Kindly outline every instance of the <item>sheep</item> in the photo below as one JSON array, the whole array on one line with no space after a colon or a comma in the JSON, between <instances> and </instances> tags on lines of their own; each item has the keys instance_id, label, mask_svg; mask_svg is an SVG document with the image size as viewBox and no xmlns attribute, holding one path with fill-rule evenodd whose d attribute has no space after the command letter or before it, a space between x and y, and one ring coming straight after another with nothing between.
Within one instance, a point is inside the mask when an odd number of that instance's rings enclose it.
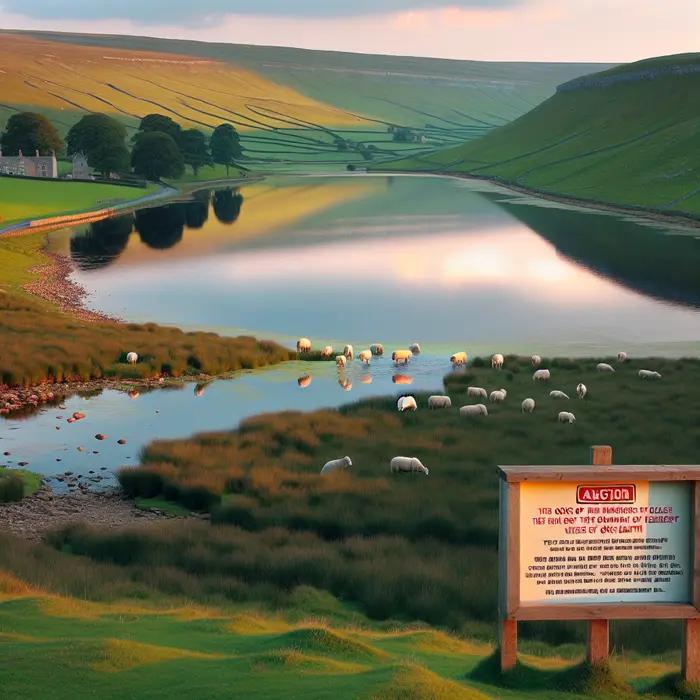
<instances>
[{"instance_id":1,"label":"sheep","mask_svg":"<svg viewBox=\"0 0 700 700\"><path fill-rule=\"evenodd\" d=\"M350 391L352 388L352 381L348 378L344 379L340 379L338 380L338 384L346 391Z\"/></svg>"},{"instance_id":2,"label":"sheep","mask_svg":"<svg viewBox=\"0 0 700 700\"><path fill-rule=\"evenodd\" d=\"M358 357L361 361L367 365L369 365L371 360L372 354L371 350L367 349L362 351L361 351L358 356Z\"/></svg>"},{"instance_id":3,"label":"sheep","mask_svg":"<svg viewBox=\"0 0 700 700\"><path fill-rule=\"evenodd\" d=\"M335 357L336 361L336 364L339 369L345 369L347 361L345 355L339 355Z\"/></svg>"},{"instance_id":4,"label":"sheep","mask_svg":"<svg viewBox=\"0 0 700 700\"><path fill-rule=\"evenodd\" d=\"M617 358L619 362L623 362L627 360L628 356L626 352L620 352L617 354Z\"/></svg>"},{"instance_id":5,"label":"sheep","mask_svg":"<svg viewBox=\"0 0 700 700\"><path fill-rule=\"evenodd\" d=\"M418 343L414 343L410 345L408 349L412 352L413 355L417 355L421 354L421 350L419 345Z\"/></svg>"},{"instance_id":6,"label":"sheep","mask_svg":"<svg viewBox=\"0 0 700 700\"><path fill-rule=\"evenodd\" d=\"M558 421L561 423L574 423L576 419L573 413L564 411L563 411L558 414Z\"/></svg>"},{"instance_id":7,"label":"sheep","mask_svg":"<svg viewBox=\"0 0 700 700\"><path fill-rule=\"evenodd\" d=\"M479 396L485 399L488 397L487 392L484 388L478 387L468 387L467 394L469 396Z\"/></svg>"},{"instance_id":8,"label":"sheep","mask_svg":"<svg viewBox=\"0 0 700 700\"><path fill-rule=\"evenodd\" d=\"M332 346L328 345L323 348L320 353L321 357L331 357L333 354L333 350Z\"/></svg>"},{"instance_id":9,"label":"sheep","mask_svg":"<svg viewBox=\"0 0 700 700\"><path fill-rule=\"evenodd\" d=\"M584 383L579 383L576 388L577 393L580 400L583 400L587 392L587 388Z\"/></svg>"},{"instance_id":10,"label":"sheep","mask_svg":"<svg viewBox=\"0 0 700 700\"><path fill-rule=\"evenodd\" d=\"M483 404L475 404L473 405L468 405L460 407L460 416L483 415L489 416L487 406Z\"/></svg>"},{"instance_id":11,"label":"sheep","mask_svg":"<svg viewBox=\"0 0 700 700\"><path fill-rule=\"evenodd\" d=\"M547 381L551 378L550 369L537 369L533 375L533 380L542 380Z\"/></svg>"},{"instance_id":12,"label":"sheep","mask_svg":"<svg viewBox=\"0 0 700 700\"><path fill-rule=\"evenodd\" d=\"M606 363L599 363L597 366L597 370L600 372L615 372L614 368L610 365Z\"/></svg>"},{"instance_id":13,"label":"sheep","mask_svg":"<svg viewBox=\"0 0 700 700\"><path fill-rule=\"evenodd\" d=\"M325 474L342 469L346 469L352 465L351 457L345 456L345 457L329 461L323 466L320 473Z\"/></svg>"},{"instance_id":14,"label":"sheep","mask_svg":"<svg viewBox=\"0 0 700 700\"><path fill-rule=\"evenodd\" d=\"M397 367L402 360L405 364L408 364L412 356L412 352L409 350L397 350L392 353L392 359Z\"/></svg>"},{"instance_id":15,"label":"sheep","mask_svg":"<svg viewBox=\"0 0 700 700\"><path fill-rule=\"evenodd\" d=\"M370 345L370 350L373 356L382 356L384 353L384 349L382 345L378 343Z\"/></svg>"},{"instance_id":16,"label":"sheep","mask_svg":"<svg viewBox=\"0 0 700 700\"><path fill-rule=\"evenodd\" d=\"M560 399L569 399L569 396L563 392L558 390L554 390L549 393L551 398Z\"/></svg>"},{"instance_id":17,"label":"sheep","mask_svg":"<svg viewBox=\"0 0 700 700\"><path fill-rule=\"evenodd\" d=\"M127 354L126 359L128 363L133 364L137 363L138 359L138 357L137 353L132 351Z\"/></svg>"},{"instance_id":18,"label":"sheep","mask_svg":"<svg viewBox=\"0 0 700 700\"><path fill-rule=\"evenodd\" d=\"M532 365L533 367L537 367L541 364L542 360L540 356L538 355L533 355L531 361L532 361Z\"/></svg>"},{"instance_id":19,"label":"sheep","mask_svg":"<svg viewBox=\"0 0 700 700\"><path fill-rule=\"evenodd\" d=\"M310 384L312 380L311 376L305 375L297 379L297 381L299 386L303 388L306 387Z\"/></svg>"},{"instance_id":20,"label":"sheep","mask_svg":"<svg viewBox=\"0 0 700 700\"><path fill-rule=\"evenodd\" d=\"M344 347L343 354L347 360L353 361L354 357L354 350L353 346L348 344Z\"/></svg>"},{"instance_id":21,"label":"sheep","mask_svg":"<svg viewBox=\"0 0 700 700\"><path fill-rule=\"evenodd\" d=\"M397 405L398 411L402 412L408 410L417 410L417 404L415 398L411 396L405 396L398 399Z\"/></svg>"},{"instance_id":22,"label":"sheep","mask_svg":"<svg viewBox=\"0 0 700 700\"><path fill-rule=\"evenodd\" d=\"M429 470L421 462L418 458L412 457L397 456L392 459L390 465L391 473L409 472L416 473L420 472L426 475L429 475Z\"/></svg>"},{"instance_id":23,"label":"sheep","mask_svg":"<svg viewBox=\"0 0 700 700\"><path fill-rule=\"evenodd\" d=\"M297 342L297 353L302 354L306 354L311 352L311 341L307 338L300 338Z\"/></svg>"},{"instance_id":24,"label":"sheep","mask_svg":"<svg viewBox=\"0 0 700 700\"><path fill-rule=\"evenodd\" d=\"M661 378L661 374L656 371L641 369L638 374L640 378L645 379L657 379Z\"/></svg>"},{"instance_id":25,"label":"sheep","mask_svg":"<svg viewBox=\"0 0 700 700\"><path fill-rule=\"evenodd\" d=\"M451 408L451 400L449 396L443 395L433 395L429 397L428 402L429 409Z\"/></svg>"},{"instance_id":26,"label":"sheep","mask_svg":"<svg viewBox=\"0 0 700 700\"><path fill-rule=\"evenodd\" d=\"M526 398L521 405L521 410L524 414L524 412L533 412L535 408L535 403L534 399L530 398Z\"/></svg>"},{"instance_id":27,"label":"sheep","mask_svg":"<svg viewBox=\"0 0 700 700\"><path fill-rule=\"evenodd\" d=\"M397 384L412 384L413 380L412 377L405 375L397 375L392 375L392 383Z\"/></svg>"},{"instance_id":28,"label":"sheep","mask_svg":"<svg viewBox=\"0 0 700 700\"><path fill-rule=\"evenodd\" d=\"M459 352L454 354L450 358L450 362L454 365L466 365L467 361L467 352Z\"/></svg>"},{"instance_id":29,"label":"sheep","mask_svg":"<svg viewBox=\"0 0 700 700\"><path fill-rule=\"evenodd\" d=\"M502 354L495 354L492 358L492 368L500 370L503 366L504 362L504 358Z\"/></svg>"},{"instance_id":30,"label":"sheep","mask_svg":"<svg viewBox=\"0 0 700 700\"><path fill-rule=\"evenodd\" d=\"M500 390L496 390L490 393L489 400L493 403L501 403L505 401L507 394L505 388Z\"/></svg>"}]
</instances>

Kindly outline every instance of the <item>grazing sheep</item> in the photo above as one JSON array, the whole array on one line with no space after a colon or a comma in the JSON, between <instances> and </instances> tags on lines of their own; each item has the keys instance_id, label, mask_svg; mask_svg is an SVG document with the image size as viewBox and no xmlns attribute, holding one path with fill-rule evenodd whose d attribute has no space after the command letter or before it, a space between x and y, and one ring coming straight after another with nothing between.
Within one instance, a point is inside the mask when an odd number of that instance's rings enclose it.
<instances>
[{"instance_id":1,"label":"grazing sheep","mask_svg":"<svg viewBox=\"0 0 700 700\"><path fill-rule=\"evenodd\" d=\"M325 346L321 351L320 355L322 356L320 357L331 357L333 354L333 350L332 346L328 345L330 346Z\"/></svg>"},{"instance_id":2,"label":"grazing sheep","mask_svg":"<svg viewBox=\"0 0 700 700\"><path fill-rule=\"evenodd\" d=\"M354 358L354 350L353 346L348 344L344 347L343 354L346 358L348 360L352 361Z\"/></svg>"},{"instance_id":3,"label":"grazing sheep","mask_svg":"<svg viewBox=\"0 0 700 700\"><path fill-rule=\"evenodd\" d=\"M405 364L408 364L412 356L412 352L409 350L397 350L392 353L392 359L397 367L402 360Z\"/></svg>"},{"instance_id":4,"label":"grazing sheep","mask_svg":"<svg viewBox=\"0 0 700 700\"><path fill-rule=\"evenodd\" d=\"M358 358L367 365L369 365L371 360L372 354L371 350L367 349L368 350L364 350L359 353Z\"/></svg>"},{"instance_id":5,"label":"grazing sheep","mask_svg":"<svg viewBox=\"0 0 700 700\"><path fill-rule=\"evenodd\" d=\"M532 361L532 365L533 367L537 367L541 364L542 360L540 356L538 355L533 355L531 361Z\"/></svg>"},{"instance_id":6,"label":"grazing sheep","mask_svg":"<svg viewBox=\"0 0 700 700\"><path fill-rule=\"evenodd\" d=\"M563 411L558 414L558 421L561 423L574 423L576 419L573 413L564 411Z\"/></svg>"},{"instance_id":7,"label":"grazing sheep","mask_svg":"<svg viewBox=\"0 0 700 700\"><path fill-rule=\"evenodd\" d=\"M414 343L410 345L409 344L409 349L412 353L414 355L418 355L422 352L418 343Z\"/></svg>"},{"instance_id":8,"label":"grazing sheep","mask_svg":"<svg viewBox=\"0 0 700 700\"><path fill-rule=\"evenodd\" d=\"M342 469L346 469L352 465L351 457L345 456L345 457L329 461L322 468L320 473L325 474Z\"/></svg>"},{"instance_id":9,"label":"grazing sheep","mask_svg":"<svg viewBox=\"0 0 700 700\"><path fill-rule=\"evenodd\" d=\"M413 380L412 377L405 375L392 375L392 382L395 384L412 384Z\"/></svg>"},{"instance_id":10,"label":"grazing sheep","mask_svg":"<svg viewBox=\"0 0 700 700\"><path fill-rule=\"evenodd\" d=\"M337 365L339 369L344 369L346 366L347 360L345 356L346 355L340 355L336 356L336 365Z\"/></svg>"},{"instance_id":11,"label":"grazing sheep","mask_svg":"<svg viewBox=\"0 0 700 700\"><path fill-rule=\"evenodd\" d=\"M479 387L468 387L467 394L469 396L479 396L485 399L488 397L487 391L483 388Z\"/></svg>"},{"instance_id":12,"label":"grazing sheep","mask_svg":"<svg viewBox=\"0 0 700 700\"><path fill-rule=\"evenodd\" d=\"M306 354L311 352L311 341L307 338L300 338L297 342L297 353Z\"/></svg>"},{"instance_id":13,"label":"grazing sheep","mask_svg":"<svg viewBox=\"0 0 700 700\"><path fill-rule=\"evenodd\" d=\"M534 399L530 398L526 398L521 405L521 410L524 414L524 412L533 412L535 408L535 403Z\"/></svg>"},{"instance_id":14,"label":"grazing sheep","mask_svg":"<svg viewBox=\"0 0 700 700\"><path fill-rule=\"evenodd\" d=\"M495 354L492 358L492 369L502 369L504 362L504 358L502 354Z\"/></svg>"},{"instance_id":15,"label":"grazing sheep","mask_svg":"<svg viewBox=\"0 0 700 700\"><path fill-rule=\"evenodd\" d=\"M505 401L508 392L504 389L496 390L490 393L489 400L493 403L501 403Z\"/></svg>"},{"instance_id":16,"label":"grazing sheep","mask_svg":"<svg viewBox=\"0 0 700 700\"><path fill-rule=\"evenodd\" d=\"M412 457L397 456L392 459L390 465L391 473L409 472L416 473L420 472L428 476L429 470L421 462L418 458Z\"/></svg>"},{"instance_id":17,"label":"grazing sheep","mask_svg":"<svg viewBox=\"0 0 700 700\"><path fill-rule=\"evenodd\" d=\"M417 410L417 404L415 398L411 396L406 396L398 399L397 405L398 411L402 412L408 410Z\"/></svg>"},{"instance_id":18,"label":"grazing sheep","mask_svg":"<svg viewBox=\"0 0 700 700\"><path fill-rule=\"evenodd\" d=\"M617 358L619 362L623 362L627 360L628 356L626 352L620 352L617 354Z\"/></svg>"},{"instance_id":19,"label":"grazing sheep","mask_svg":"<svg viewBox=\"0 0 700 700\"><path fill-rule=\"evenodd\" d=\"M308 386L311 382L312 380L311 376L306 375L301 377L297 380L299 386L303 388Z\"/></svg>"},{"instance_id":20,"label":"grazing sheep","mask_svg":"<svg viewBox=\"0 0 700 700\"><path fill-rule=\"evenodd\" d=\"M662 377L657 371L653 371L641 369L638 374L640 378L647 379L658 379Z\"/></svg>"},{"instance_id":21,"label":"grazing sheep","mask_svg":"<svg viewBox=\"0 0 700 700\"><path fill-rule=\"evenodd\" d=\"M443 395L434 395L429 397L428 402L429 409L451 408L451 400L449 396Z\"/></svg>"},{"instance_id":22,"label":"grazing sheep","mask_svg":"<svg viewBox=\"0 0 700 700\"><path fill-rule=\"evenodd\" d=\"M129 352L126 357L127 362L131 364L135 364L138 360L138 356L136 352Z\"/></svg>"},{"instance_id":23,"label":"grazing sheep","mask_svg":"<svg viewBox=\"0 0 700 700\"><path fill-rule=\"evenodd\" d=\"M348 378L344 379L340 379L338 380L338 384L346 391L350 391L352 388L352 381Z\"/></svg>"},{"instance_id":24,"label":"grazing sheep","mask_svg":"<svg viewBox=\"0 0 700 700\"><path fill-rule=\"evenodd\" d=\"M551 378L550 369L537 369L533 375L533 380L542 380L547 381Z\"/></svg>"},{"instance_id":25,"label":"grazing sheep","mask_svg":"<svg viewBox=\"0 0 700 700\"><path fill-rule=\"evenodd\" d=\"M488 410L485 404L476 404L474 405L468 405L460 407L460 416L484 415L488 415Z\"/></svg>"},{"instance_id":26,"label":"grazing sheep","mask_svg":"<svg viewBox=\"0 0 700 700\"><path fill-rule=\"evenodd\" d=\"M560 399L569 399L569 396L563 392L558 390L554 390L549 393L551 398Z\"/></svg>"},{"instance_id":27,"label":"grazing sheep","mask_svg":"<svg viewBox=\"0 0 700 700\"><path fill-rule=\"evenodd\" d=\"M579 383L576 388L577 393L580 400L583 400L587 392L587 388L584 383Z\"/></svg>"},{"instance_id":28,"label":"grazing sheep","mask_svg":"<svg viewBox=\"0 0 700 700\"><path fill-rule=\"evenodd\" d=\"M384 353L384 349L382 345L378 343L377 343L370 346L370 350L373 356L382 356Z\"/></svg>"},{"instance_id":29,"label":"grazing sheep","mask_svg":"<svg viewBox=\"0 0 700 700\"><path fill-rule=\"evenodd\" d=\"M597 366L597 370L600 372L615 372L614 368L610 365L606 363L599 363Z\"/></svg>"},{"instance_id":30,"label":"grazing sheep","mask_svg":"<svg viewBox=\"0 0 700 700\"><path fill-rule=\"evenodd\" d=\"M467 352L459 352L454 354L450 358L450 362L454 365L466 365L467 361Z\"/></svg>"}]
</instances>

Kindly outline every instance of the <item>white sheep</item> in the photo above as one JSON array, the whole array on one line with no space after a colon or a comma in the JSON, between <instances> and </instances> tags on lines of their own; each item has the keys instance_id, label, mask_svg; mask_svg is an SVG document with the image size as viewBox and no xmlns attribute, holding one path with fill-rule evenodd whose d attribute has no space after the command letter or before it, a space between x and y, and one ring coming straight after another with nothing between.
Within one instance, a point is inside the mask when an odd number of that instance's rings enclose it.
<instances>
[{"instance_id":1,"label":"white sheep","mask_svg":"<svg viewBox=\"0 0 700 700\"><path fill-rule=\"evenodd\" d=\"M412 457L397 456L392 459L390 465L391 473L410 472L416 473L420 472L426 475L429 475L429 470L421 462L418 458Z\"/></svg>"},{"instance_id":2,"label":"white sheep","mask_svg":"<svg viewBox=\"0 0 700 700\"><path fill-rule=\"evenodd\" d=\"M484 415L489 416L487 406L483 404L476 404L470 405L462 406L459 411L461 416Z\"/></svg>"},{"instance_id":3,"label":"white sheep","mask_svg":"<svg viewBox=\"0 0 700 700\"><path fill-rule=\"evenodd\" d=\"M497 390L491 392L489 398L490 402L495 403L502 403L506 400L507 393L505 389Z\"/></svg>"},{"instance_id":4,"label":"white sheep","mask_svg":"<svg viewBox=\"0 0 700 700\"><path fill-rule=\"evenodd\" d=\"M337 356L336 357L336 364L339 369L345 369L347 362L345 355L339 355Z\"/></svg>"},{"instance_id":5,"label":"white sheep","mask_svg":"<svg viewBox=\"0 0 700 700\"><path fill-rule=\"evenodd\" d=\"M412 353L414 355L418 355L422 352L418 343L414 343L410 345L409 344L409 349Z\"/></svg>"},{"instance_id":6,"label":"white sheep","mask_svg":"<svg viewBox=\"0 0 700 700\"><path fill-rule=\"evenodd\" d=\"M495 354L492 358L492 368L497 369L502 369L504 362L504 358L502 354Z\"/></svg>"},{"instance_id":7,"label":"white sheep","mask_svg":"<svg viewBox=\"0 0 700 700\"><path fill-rule=\"evenodd\" d=\"M397 367L402 360L407 366L412 356L412 352L409 350L397 350L392 353L392 359Z\"/></svg>"},{"instance_id":8,"label":"white sheep","mask_svg":"<svg viewBox=\"0 0 700 700\"><path fill-rule=\"evenodd\" d=\"M361 351L358 356L358 357L361 361L367 365L369 365L371 360L372 354L371 350L367 349L362 351Z\"/></svg>"},{"instance_id":9,"label":"white sheep","mask_svg":"<svg viewBox=\"0 0 700 700\"><path fill-rule=\"evenodd\" d=\"M450 408L452 404L449 396L443 395L431 395L428 400L428 405L429 409Z\"/></svg>"},{"instance_id":10,"label":"white sheep","mask_svg":"<svg viewBox=\"0 0 700 700\"><path fill-rule=\"evenodd\" d=\"M398 411L402 412L408 410L417 410L417 404L415 398L411 396L406 396L398 399L397 404Z\"/></svg>"},{"instance_id":11,"label":"white sheep","mask_svg":"<svg viewBox=\"0 0 700 700\"><path fill-rule=\"evenodd\" d=\"M534 399L530 398L526 398L521 405L521 410L524 414L524 412L533 412L535 408L535 403Z\"/></svg>"},{"instance_id":12,"label":"white sheep","mask_svg":"<svg viewBox=\"0 0 700 700\"><path fill-rule=\"evenodd\" d=\"M333 354L333 350L332 346L328 345L323 348L320 353L321 357L331 357Z\"/></svg>"},{"instance_id":13,"label":"white sheep","mask_svg":"<svg viewBox=\"0 0 700 700\"><path fill-rule=\"evenodd\" d=\"M563 411L558 414L558 421L561 423L574 423L576 419L573 413L564 411Z\"/></svg>"},{"instance_id":14,"label":"white sheep","mask_svg":"<svg viewBox=\"0 0 700 700\"><path fill-rule=\"evenodd\" d=\"M534 372L533 376L533 380L542 380L547 381L551 378L550 369L539 369Z\"/></svg>"},{"instance_id":15,"label":"white sheep","mask_svg":"<svg viewBox=\"0 0 700 700\"><path fill-rule=\"evenodd\" d=\"M352 462L350 456L345 456L345 457L329 461L322 468L320 473L325 474L342 469L346 469L351 466L352 466Z\"/></svg>"},{"instance_id":16,"label":"white sheep","mask_svg":"<svg viewBox=\"0 0 700 700\"><path fill-rule=\"evenodd\" d=\"M657 379L661 378L660 372L642 369L638 373L640 378L647 379Z\"/></svg>"},{"instance_id":17,"label":"white sheep","mask_svg":"<svg viewBox=\"0 0 700 700\"><path fill-rule=\"evenodd\" d=\"M580 400L583 400L587 392L587 388L584 383L579 383L576 388L576 391L578 396Z\"/></svg>"},{"instance_id":18,"label":"white sheep","mask_svg":"<svg viewBox=\"0 0 700 700\"><path fill-rule=\"evenodd\" d=\"M540 356L538 355L533 355L531 361L532 361L532 365L533 367L537 367L541 364L542 360Z\"/></svg>"},{"instance_id":19,"label":"white sheep","mask_svg":"<svg viewBox=\"0 0 700 700\"><path fill-rule=\"evenodd\" d=\"M300 338L297 342L297 353L303 354L310 353L311 349L311 341L307 338Z\"/></svg>"},{"instance_id":20,"label":"white sheep","mask_svg":"<svg viewBox=\"0 0 700 700\"><path fill-rule=\"evenodd\" d=\"M560 399L569 399L569 396L565 393L561 391L557 390L552 390L549 395L551 398Z\"/></svg>"},{"instance_id":21,"label":"white sheep","mask_svg":"<svg viewBox=\"0 0 700 700\"><path fill-rule=\"evenodd\" d=\"M485 399L488 397L487 391L483 388L479 387L468 387L467 392L467 396L479 396Z\"/></svg>"},{"instance_id":22,"label":"white sheep","mask_svg":"<svg viewBox=\"0 0 700 700\"><path fill-rule=\"evenodd\" d=\"M450 362L454 365L466 365L467 361L467 352L459 352L454 354L450 358Z\"/></svg>"},{"instance_id":23,"label":"white sheep","mask_svg":"<svg viewBox=\"0 0 700 700\"><path fill-rule=\"evenodd\" d=\"M597 370L600 372L615 372L614 368L610 365L606 363L601 363L597 364Z\"/></svg>"},{"instance_id":24,"label":"white sheep","mask_svg":"<svg viewBox=\"0 0 700 700\"><path fill-rule=\"evenodd\" d=\"M343 353L347 360L353 361L354 357L354 350L352 345L345 345Z\"/></svg>"},{"instance_id":25,"label":"white sheep","mask_svg":"<svg viewBox=\"0 0 700 700\"><path fill-rule=\"evenodd\" d=\"M627 360L628 356L626 352L620 352L617 354L617 358L619 362L623 362Z\"/></svg>"},{"instance_id":26,"label":"white sheep","mask_svg":"<svg viewBox=\"0 0 700 700\"><path fill-rule=\"evenodd\" d=\"M372 355L377 356L382 356L384 353L384 349L382 344L377 343L371 345L370 348Z\"/></svg>"},{"instance_id":27,"label":"white sheep","mask_svg":"<svg viewBox=\"0 0 700 700\"><path fill-rule=\"evenodd\" d=\"M129 352L126 357L127 362L131 364L135 364L138 360L138 356L136 352Z\"/></svg>"}]
</instances>

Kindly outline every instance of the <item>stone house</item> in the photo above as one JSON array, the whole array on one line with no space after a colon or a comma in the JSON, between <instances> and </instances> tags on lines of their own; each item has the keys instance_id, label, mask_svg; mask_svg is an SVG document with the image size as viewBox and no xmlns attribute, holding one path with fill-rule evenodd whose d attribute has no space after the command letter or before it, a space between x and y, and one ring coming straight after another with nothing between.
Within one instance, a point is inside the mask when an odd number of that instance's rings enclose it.
<instances>
[{"instance_id":1,"label":"stone house","mask_svg":"<svg viewBox=\"0 0 700 700\"><path fill-rule=\"evenodd\" d=\"M35 156L24 156L20 150L18 156L4 156L0 150L0 174L7 174L21 176L49 178L58 178L58 166L54 152L49 156L41 156L37 150Z\"/></svg>"},{"instance_id":2,"label":"stone house","mask_svg":"<svg viewBox=\"0 0 700 700\"><path fill-rule=\"evenodd\" d=\"M77 153L73 155L72 162L72 179L84 179L82 180L90 179L89 169L87 157L82 153Z\"/></svg>"}]
</instances>

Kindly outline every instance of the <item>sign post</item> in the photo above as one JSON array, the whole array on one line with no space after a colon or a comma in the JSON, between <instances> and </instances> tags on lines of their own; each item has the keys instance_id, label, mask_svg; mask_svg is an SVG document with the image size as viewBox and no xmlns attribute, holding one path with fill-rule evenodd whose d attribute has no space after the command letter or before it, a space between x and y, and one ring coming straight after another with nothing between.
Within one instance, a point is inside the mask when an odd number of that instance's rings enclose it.
<instances>
[{"instance_id":1,"label":"sign post","mask_svg":"<svg viewBox=\"0 0 700 700\"><path fill-rule=\"evenodd\" d=\"M611 447L592 447L590 466L499 466L499 569L500 655L502 671L512 668L517 660L517 620L588 620L587 659L592 666L606 663L609 655L608 620L613 619L684 619L682 675L686 681L700 681L700 570L700 516L700 466L674 465L641 465L613 466Z\"/></svg>"}]
</instances>

